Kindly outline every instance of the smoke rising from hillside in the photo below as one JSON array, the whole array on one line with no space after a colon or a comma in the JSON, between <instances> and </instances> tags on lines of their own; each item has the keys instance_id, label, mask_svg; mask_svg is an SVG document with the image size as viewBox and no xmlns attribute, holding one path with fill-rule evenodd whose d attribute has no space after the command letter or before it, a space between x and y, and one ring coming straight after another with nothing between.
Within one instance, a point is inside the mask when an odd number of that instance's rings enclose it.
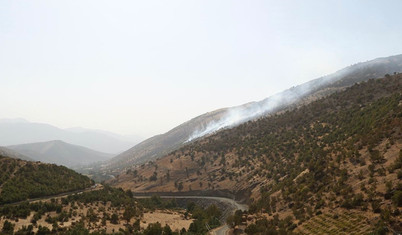
<instances>
[{"instance_id":1,"label":"smoke rising from hillside","mask_svg":"<svg viewBox=\"0 0 402 235\"><path fill-rule=\"evenodd\" d=\"M213 121L204 126L197 130L189 137L188 142L193 140L222 129L236 126L240 124L267 114L279 108L297 101L304 95L310 91L310 89L306 89L303 87L299 87L301 88L288 90L270 97L264 100L259 102L255 102L231 108L229 108L226 114L222 118L217 121Z\"/></svg>"},{"instance_id":2,"label":"smoke rising from hillside","mask_svg":"<svg viewBox=\"0 0 402 235\"><path fill-rule=\"evenodd\" d=\"M311 81L284 91L259 102L250 103L228 109L225 115L217 121L212 121L207 124L200 127L189 136L187 142L215 132L225 128L230 128L251 120L273 113L278 110L285 109L302 101L309 98L313 94L317 98L330 94L343 87L352 86L354 83L364 81L373 78L378 78L382 77L387 73L401 72L401 65L402 55L397 55L391 57L379 58L369 61L355 64L338 71L334 73Z\"/></svg>"},{"instance_id":3,"label":"smoke rising from hillside","mask_svg":"<svg viewBox=\"0 0 402 235\"><path fill-rule=\"evenodd\" d=\"M188 138L187 142L191 141L206 135L213 133L222 129L236 126L246 122L274 112L279 109L289 107L289 105L295 104L305 98L318 88L335 82L354 71L350 66L333 74L317 79L289 89L258 102L254 102L228 109L226 114L222 118L217 121L212 121L206 125L199 128Z\"/></svg>"}]
</instances>

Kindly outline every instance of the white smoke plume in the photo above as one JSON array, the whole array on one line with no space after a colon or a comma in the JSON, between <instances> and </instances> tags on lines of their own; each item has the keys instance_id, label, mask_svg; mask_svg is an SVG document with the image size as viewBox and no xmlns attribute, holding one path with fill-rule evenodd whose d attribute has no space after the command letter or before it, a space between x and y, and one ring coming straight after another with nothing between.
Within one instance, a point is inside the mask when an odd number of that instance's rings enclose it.
<instances>
[{"instance_id":1,"label":"white smoke plume","mask_svg":"<svg viewBox=\"0 0 402 235\"><path fill-rule=\"evenodd\" d=\"M229 108L226 114L222 118L217 121L213 121L209 123L205 126L197 130L191 135L187 141L188 142L201 137L208 134L213 133L219 130L226 128L233 127L245 122L259 117L268 114L273 111L277 108L284 105L290 104L298 100L300 97L308 92L308 90L301 89L288 90L270 97L264 100L259 102L255 102L240 106Z\"/></svg>"},{"instance_id":2,"label":"white smoke plume","mask_svg":"<svg viewBox=\"0 0 402 235\"><path fill-rule=\"evenodd\" d=\"M320 78L289 89L258 102L254 102L228 109L227 113L223 117L216 121L212 121L206 125L201 127L192 133L186 142L188 142L223 129L233 127L253 119L255 119L273 112L279 108L288 106L296 103L307 96L315 89L337 81L352 71L349 67L330 75Z\"/></svg>"}]
</instances>

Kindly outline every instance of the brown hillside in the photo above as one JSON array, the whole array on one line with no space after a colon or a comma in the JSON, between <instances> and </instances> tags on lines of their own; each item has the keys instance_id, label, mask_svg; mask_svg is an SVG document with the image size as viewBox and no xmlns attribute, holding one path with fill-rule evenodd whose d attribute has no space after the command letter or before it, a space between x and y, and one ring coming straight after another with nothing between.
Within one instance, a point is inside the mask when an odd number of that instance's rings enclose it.
<instances>
[{"instance_id":1,"label":"brown hillside","mask_svg":"<svg viewBox=\"0 0 402 235\"><path fill-rule=\"evenodd\" d=\"M232 112L250 113L255 112L255 115L247 116L243 117L236 125L264 116L273 114L282 111L290 110L304 104L307 104L313 101L343 90L358 82L365 81L372 78L378 78L383 77L386 73L402 72L402 55L397 55L373 60L356 64L340 70L333 74L319 78L289 89L258 102L254 102L234 107L221 109L201 115L178 126L164 134L158 135L148 139L115 157L101 166L95 167L94 171L111 173L115 174L128 169L135 165L144 163L161 157L186 145L188 140L195 133L207 129L208 125L214 122L219 122L223 118L227 117ZM260 112L256 111L263 110Z\"/></svg>"},{"instance_id":2,"label":"brown hillside","mask_svg":"<svg viewBox=\"0 0 402 235\"><path fill-rule=\"evenodd\" d=\"M355 85L348 89L294 110L278 115L249 122L232 129L225 130L180 149L160 159L130 170L113 181L113 185L138 191L154 192L165 191L225 190L249 200L251 204L250 211L254 213L264 211L270 214L277 212L279 216L291 215L296 223L301 225L315 214L333 210L337 208L354 209L366 219L374 216L377 222L380 212L388 211L393 215L387 217L392 228L400 228L398 213L393 211L400 209L400 199L402 191L401 177L402 153L402 75L397 75Z\"/></svg>"}]
</instances>

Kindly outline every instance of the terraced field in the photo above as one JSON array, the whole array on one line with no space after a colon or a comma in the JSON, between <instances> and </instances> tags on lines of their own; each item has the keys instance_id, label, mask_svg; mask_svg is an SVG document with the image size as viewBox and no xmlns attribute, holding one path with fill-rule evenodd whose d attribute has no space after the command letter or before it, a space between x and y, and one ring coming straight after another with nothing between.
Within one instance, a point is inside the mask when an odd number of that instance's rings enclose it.
<instances>
[{"instance_id":1,"label":"terraced field","mask_svg":"<svg viewBox=\"0 0 402 235\"><path fill-rule=\"evenodd\" d=\"M323 214L314 217L304 223L297 229L300 234L357 234L369 234L372 230L372 226L368 223L366 218L362 216L352 212L344 212L346 213L332 214Z\"/></svg>"}]
</instances>

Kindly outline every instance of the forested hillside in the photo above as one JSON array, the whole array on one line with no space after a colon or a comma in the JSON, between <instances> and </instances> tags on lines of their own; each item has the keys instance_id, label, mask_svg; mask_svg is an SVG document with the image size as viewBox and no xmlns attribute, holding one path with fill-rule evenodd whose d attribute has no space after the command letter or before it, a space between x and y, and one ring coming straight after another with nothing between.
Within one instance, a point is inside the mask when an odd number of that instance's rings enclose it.
<instances>
[{"instance_id":1,"label":"forested hillside","mask_svg":"<svg viewBox=\"0 0 402 235\"><path fill-rule=\"evenodd\" d=\"M65 167L49 164L45 164L37 162L31 162L0 156L0 204L15 202L38 197L59 194L65 192L73 191L86 188L92 185L93 183L89 178L73 171Z\"/></svg>"},{"instance_id":2,"label":"forested hillside","mask_svg":"<svg viewBox=\"0 0 402 235\"><path fill-rule=\"evenodd\" d=\"M380 79L361 83L295 110L254 121L248 122L236 128L225 130L180 149L158 160L127 171L113 182L116 185L140 191L186 191L225 190L249 200L251 214L261 216L257 224L250 225L249 234L256 232L265 232L269 229L276 230L297 231L301 233L316 233L321 231L311 231L312 224L320 214L331 215L347 210L355 212L351 216L361 216L361 227L368 227L366 231L379 230L397 231L402 229L400 212L402 204L402 75L398 74ZM335 235L342 225L336 225L332 231ZM333 224L340 223L336 217ZM283 224L277 220L287 219ZM323 229L330 226L324 222Z\"/></svg>"}]
</instances>

